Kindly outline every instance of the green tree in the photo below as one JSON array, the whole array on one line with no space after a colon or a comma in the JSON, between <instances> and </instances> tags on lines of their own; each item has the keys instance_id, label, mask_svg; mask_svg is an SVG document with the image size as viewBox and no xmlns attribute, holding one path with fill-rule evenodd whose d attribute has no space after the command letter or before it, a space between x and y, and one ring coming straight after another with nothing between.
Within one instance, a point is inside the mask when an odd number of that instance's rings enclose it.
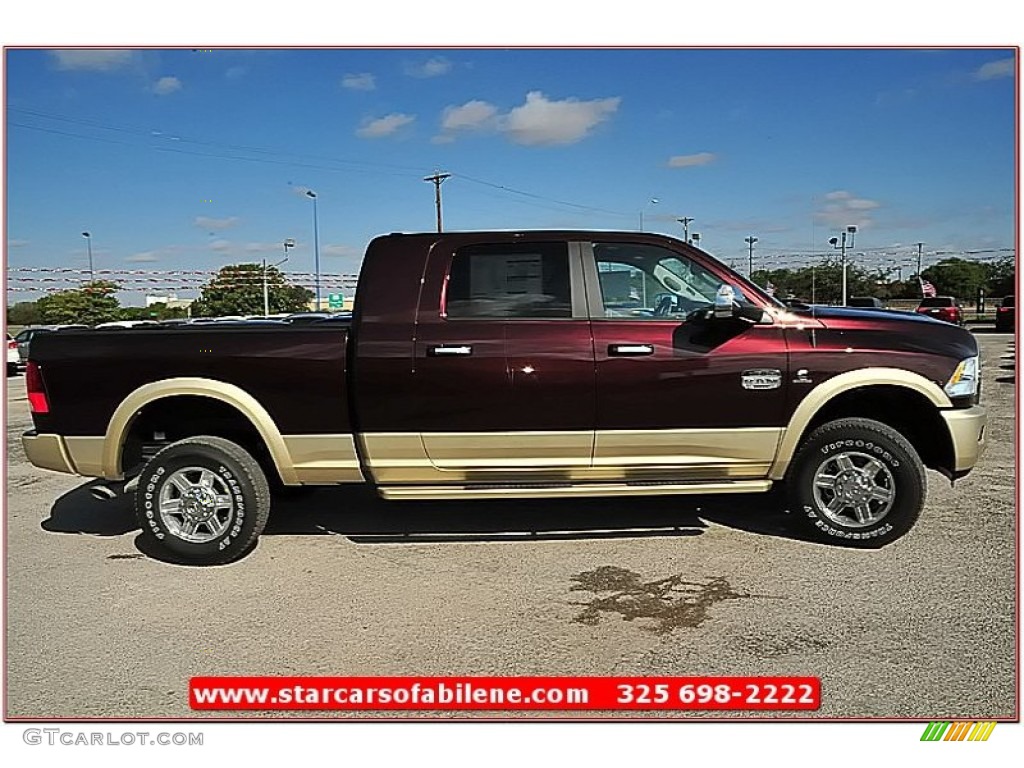
<instances>
[{"instance_id":1,"label":"green tree","mask_svg":"<svg viewBox=\"0 0 1024 768\"><path fill-rule=\"evenodd\" d=\"M36 301L28 301L16 303L8 307L7 314L7 322L11 325L36 325L43 323L42 315Z\"/></svg>"},{"instance_id":2,"label":"green tree","mask_svg":"<svg viewBox=\"0 0 1024 768\"><path fill-rule=\"evenodd\" d=\"M1016 284L1015 261L1013 257L1005 257L988 266L987 295L1000 298L1014 293Z\"/></svg>"},{"instance_id":3,"label":"green tree","mask_svg":"<svg viewBox=\"0 0 1024 768\"><path fill-rule=\"evenodd\" d=\"M923 277L934 285L938 295L953 296L965 301L974 301L979 288L983 288L988 284L989 270L984 264L959 258L950 258L940 261L935 265L923 270Z\"/></svg>"},{"instance_id":4,"label":"green tree","mask_svg":"<svg viewBox=\"0 0 1024 768\"><path fill-rule=\"evenodd\" d=\"M42 322L49 324L81 323L91 325L118 319L120 310L119 300L113 295L120 289L116 283L100 280L85 284L79 289L60 291L40 298L37 303Z\"/></svg>"},{"instance_id":5,"label":"green tree","mask_svg":"<svg viewBox=\"0 0 1024 768\"><path fill-rule=\"evenodd\" d=\"M200 297L192 304L192 316L252 315L263 313L263 267L259 264L239 264L222 267L211 281L203 286ZM305 310L313 294L307 289L288 283L283 273L275 267L269 265L267 272L269 313L293 312Z\"/></svg>"}]
</instances>

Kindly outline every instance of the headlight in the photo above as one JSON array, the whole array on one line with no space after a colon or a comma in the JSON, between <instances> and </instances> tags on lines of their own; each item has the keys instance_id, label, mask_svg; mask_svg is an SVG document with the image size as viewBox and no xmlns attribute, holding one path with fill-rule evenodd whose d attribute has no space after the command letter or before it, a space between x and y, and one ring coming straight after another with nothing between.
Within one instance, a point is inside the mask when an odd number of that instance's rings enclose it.
<instances>
[{"instance_id":1,"label":"headlight","mask_svg":"<svg viewBox=\"0 0 1024 768\"><path fill-rule=\"evenodd\" d=\"M957 397L973 396L977 393L980 376L980 361L978 355L961 361L944 387L945 393L952 398Z\"/></svg>"}]
</instances>

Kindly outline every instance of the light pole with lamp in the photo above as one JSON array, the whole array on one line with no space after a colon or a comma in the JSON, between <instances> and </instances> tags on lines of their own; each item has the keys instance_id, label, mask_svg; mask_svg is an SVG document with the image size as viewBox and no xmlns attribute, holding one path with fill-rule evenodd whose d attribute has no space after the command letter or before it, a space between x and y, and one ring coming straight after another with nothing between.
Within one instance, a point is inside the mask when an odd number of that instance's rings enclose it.
<instances>
[{"instance_id":1,"label":"light pole with lamp","mask_svg":"<svg viewBox=\"0 0 1024 768\"><path fill-rule=\"evenodd\" d=\"M639 215L639 230L644 232L644 208L641 208ZM655 198L650 198L648 205L655 205L659 203L659 199Z\"/></svg>"},{"instance_id":2,"label":"light pole with lamp","mask_svg":"<svg viewBox=\"0 0 1024 768\"><path fill-rule=\"evenodd\" d=\"M846 253L847 247L853 248L854 242L854 237L858 227L850 224L841 234L841 238L832 237L828 241L833 248L837 248L841 250L841 265L842 269L841 278L841 306L847 306L847 262ZM847 235L849 235L849 242L847 242Z\"/></svg>"},{"instance_id":3,"label":"light pole with lamp","mask_svg":"<svg viewBox=\"0 0 1024 768\"><path fill-rule=\"evenodd\" d=\"M264 257L263 262L263 295L264 317L269 317L269 300L268 277L268 268L267 261ZM289 260L288 252L290 248L295 247L295 241L289 238L283 242L285 256L282 260L269 266L277 267L283 264Z\"/></svg>"},{"instance_id":4,"label":"light pole with lamp","mask_svg":"<svg viewBox=\"0 0 1024 768\"><path fill-rule=\"evenodd\" d=\"M93 267L93 258L91 244L91 232L85 231L81 233L87 242L90 282L95 282L94 270Z\"/></svg>"},{"instance_id":5,"label":"light pole with lamp","mask_svg":"<svg viewBox=\"0 0 1024 768\"><path fill-rule=\"evenodd\" d=\"M320 263L319 248L318 225L317 196L315 192L311 190L307 190L305 194L313 201L314 244L315 256L315 282L316 304L316 310L319 311L321 307L320 274Z\"/></svg>"}]
</instances>

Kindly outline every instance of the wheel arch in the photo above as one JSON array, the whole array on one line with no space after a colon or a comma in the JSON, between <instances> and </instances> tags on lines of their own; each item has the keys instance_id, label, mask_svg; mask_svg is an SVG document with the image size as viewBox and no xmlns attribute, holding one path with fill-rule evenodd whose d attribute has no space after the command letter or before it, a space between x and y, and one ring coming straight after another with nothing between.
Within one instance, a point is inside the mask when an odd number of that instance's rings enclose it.
<instances>
[{"instance_id":1,"label":"wheel arch","mask_svg":"<svg viewBox=\"0 0 1024 768\"><path fill-rule=\"evenodd\" d=\"M952 463L952 444L948 430L939 413L939 409L952 408L952 402L939 385L914 372L892 368L866 368L840 374L818 385L807 394L794 411L784 433L769 474L772 480L783 480L796 453L805 436L822 423L835 418L856 416L876 419L902 432L910 425L910 434L906 435L927 465L942 471L952 471L945 466ZM912 425L911 414L922 416L924 423L917 429ZM929 444L929 439L938 439L936 444ZM904 409L893 407L898 402Z\"/></svg>"},{"instance_id":2,"label":"wheel arch","mask_svg":"<svg viewBox=\"0 0 1024 768\"><path fill-rule=\"evenodd\" d=\"M294 484L298 482L291 458L281 432L268 412L254 397L237 386L223 381L196 377L179 377L149 383L135 390L121 401L110 420L104 437L102 460L103 476L108 479L121 479L124 474L122 459L126 440L134 423L147 407L175 397L189 397L204 398L230 407L255 430L272 460L283 483Z\"/></svg>"}]
</instances>

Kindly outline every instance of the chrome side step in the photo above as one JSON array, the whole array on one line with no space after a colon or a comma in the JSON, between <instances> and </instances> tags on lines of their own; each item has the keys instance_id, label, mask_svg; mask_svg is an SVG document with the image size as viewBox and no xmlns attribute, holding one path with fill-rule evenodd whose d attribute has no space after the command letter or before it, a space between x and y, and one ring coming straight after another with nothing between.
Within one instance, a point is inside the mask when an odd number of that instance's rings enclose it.
<instances>
[{"instance_id":1,"label":"chrome side step","mask_svg":"<svg viewBox=\"0 0 1024 768\"><path fill-rule=\"evenodd\" d=\"M766 479L677 483L599 483L575 485L562 484L540 485L499 485L489 484L485 486L461 485L439 486L383 486L378 488L379 495L387 500L474 499L504 499L574 497L592 497L734 493L748 493L767 492L772 486L772 481Z\"/></svg>"}]
</instances>

